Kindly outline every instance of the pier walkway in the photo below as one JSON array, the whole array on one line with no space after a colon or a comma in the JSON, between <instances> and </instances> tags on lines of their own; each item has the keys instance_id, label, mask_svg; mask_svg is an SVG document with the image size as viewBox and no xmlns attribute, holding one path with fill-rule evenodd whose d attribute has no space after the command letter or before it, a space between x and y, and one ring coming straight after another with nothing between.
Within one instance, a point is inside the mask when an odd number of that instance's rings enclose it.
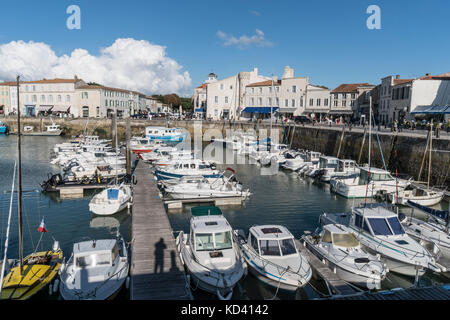
<instances>
[{"instance_id":1,"label":"pier walkway","mask_svg":"<svg viewBox=\"0 0 450 320\"><path fill-rule=\"evenodd\" d=\"M173 231L158 191L155 180L148 167L142 162L138 162L135 172L137 183L134 187L133 196L132 225L131 236L132 240L131 251L131 267L130 272L131 276L130 295L130 300L191 300L192 297L181 260L177 252Z\"/></svg>"}]
</instances>

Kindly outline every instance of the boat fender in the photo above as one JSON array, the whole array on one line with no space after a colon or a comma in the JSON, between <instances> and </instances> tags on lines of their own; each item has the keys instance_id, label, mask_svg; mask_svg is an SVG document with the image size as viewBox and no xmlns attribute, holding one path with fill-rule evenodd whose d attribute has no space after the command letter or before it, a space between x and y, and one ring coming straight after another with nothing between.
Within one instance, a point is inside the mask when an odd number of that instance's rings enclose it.
<instances>
[{"instance_id":1,"label":"boat fender","mask_svg":"<svg viewBox=\"0 0 450 320\"><path fill-rule=\"evenodd\" d=\"M57 278L54 282L53 287L53 293L56 293L58 291L59 285L59 281Z\"/></svg>"},{"instance_id":2,"label":"boat fender","mask_svg":"<svg viewBox=\"0 0 450 320\"><path fill-rule=\"evenodd\" d=\"M230 300L232 296L233 290L229 290L231 291L225 296L222 296L218 288L215 290L217 291L217 295L220 301L221 300L226 300L226 301Z\"/></svg>"},{"instance_id":3,"label":"boat fender","mask_svg":"<svg viewBox=\"0 0 450 320\"><path fill-rule=\"evenodd\" d=\"M126 280L126 289L129 289L130 285L130 277L127 277Z\"/></svg>"},{"instance_id":4,"label":"boat fender","mask_svg":"<svg viewBox=\"0 0 450 320\"><path fill-rule=\"evenodd\" d=\"M135 186L137 183L137 179L135 175L133 175L132 181Z\"/></svg>"}]
</instances>

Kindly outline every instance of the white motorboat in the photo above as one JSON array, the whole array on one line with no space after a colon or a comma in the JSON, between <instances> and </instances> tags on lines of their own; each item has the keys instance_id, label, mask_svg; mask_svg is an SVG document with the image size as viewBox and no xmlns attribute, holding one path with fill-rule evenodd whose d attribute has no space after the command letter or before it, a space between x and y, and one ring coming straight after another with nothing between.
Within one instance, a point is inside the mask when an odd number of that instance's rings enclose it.
<instances>
[{"instance_id":1,"label":"white motorboat","mask_svg":"<svg viewBox=\"0 0 450 320\"><path fill-rule=\"evenodd\" d=\"M322 155L319 159L319 164L317 168L306 173L307 176L314 178L316 178L316 177L321 179L322 175L334 173L337 168L339 159L335 157L328 156Z\"/></svg>"},{"instance_id":2,"label":"white motorboat","mask_svg":"<svg viewBox=\"0 0 450 320\"><path fill-rule=\"evenodd\" d=\"M247 274L247 266L237 246L233 241L232 228L218 207L195 207L191 209L190 230L190 234L179 233L176 239L177 249L180 255L182 261L190 275L192 286L217 295L220 300L227 300L231 299L233 293L233 289L240 279Z\"/></svg>"},{"instance_id":3,"label":"white motorboat","mask_svg":"<svg viewBox=\"0 0 450 320\"><path fill-rule=\"evenodd\" d=\"M284 157L284 153L288 151L288 146L285 144L273 144L269 145L270 148L268 152L262 153L259 160L262 166L263 165L268 165L272 163L274 161L279 165L281 165L286 162L286 158Z\"/></svg>"},{"instance_id":4,"label":"white motorboat","mask_svg":"<svg viewBox=\"0 0 450 320\"><path fill-rule=\"evenodd\" d=\"M284 169L292 171L296 171L302 168L306 165L306 155L302 153L298 152L287 152L284 154L285 162L280 166Z\"/></svg>"},{"instance_id":5,"label":"white motorboat","mask_svg":"<svg viewBox=\"0 0 450 320\"><path fill-rule=\"evenodd\" d=\"M301 175L301 174L308 175L312 173L314 171L319 167L319 163L320 157L322 154L320 152L308 151L306 153L306 160L305 165L297 170L298 174Z\"/></svg>"},{"instance_id":6,"label":"white motorboat","mask_svg":"<svg viewBox=\"0 0 450 320\"><path fill-rule=\"evenodd\" d=\"M406 205L408 201L414 202L424 206L432 206L437 204L441 202L445 195L445 191L424 187L426 186L417 186L409 185L404 189L397 192L391 193L388 196L392 203L397 203L402 205Z\"/></svg>"},{"instance_id":7,"label":"white motorboat","mask_svg":"<svg viewBox=\"0 0 450 320\"><path fill-rule=\"evenodd\" d=\"M173 164L169 165L165 167L156 167L155 174L158 180L164 180L180 178L184 176L203 176L204 178L213 179L219 178L223 175L216 168L214 164L210 162L197 159L186 159L182 160L178 160Z\"/></svg>"},{"instance_id":8,"label":"white motorboat","mask_svg":"<svg viewBox=\"0 0 450 320\"><path fill-rule=\"evenodd\" d=\"M170 154L178 150L177 149L176 147L171 147L165 146L167 147L160 147L156 148L151 152L147 153L139 154L139 158L146 162L150 162L151 163L160 159L164 159L168 158Z\"/></svg>"},{"instance_id":9,"label":"white motorboat","mask_svg":"<svg viewBox=\"0 0 450 320\"><path fill-rule=\"evenodd\" d=\"M182 142L187 137L188 133L182 130L184 129L180 128L174 128L158 127L154 127L150 126L145 128L145 136L150 139L152 140L156 140L168 142Z\"/></svg>"},{"instance_id":10,"label":"white motorboat","mask_svg":"<svg viewBox=\"0 0 450 320\"><path fill-rule=\"evenodd\" d=\"M331 190L342 196L349 198L368 198L375 197L379 193L392 193L403 189L410 184L410 181L402 179L396 179L387 171L382 169L367 167L361 167L359 176L352 178L334 178L330 180Z\"/></svg>"},{"instance_id":11,"label":"white motorboat","mask_svg":"<svg viewBox=\"0 0 450 320\"><path fill-rule=\"evenodd\" d=\"M350 178L359 176L360 170L354 160L344 159L346 160L338 159L338 163L336 168L329 169L329 168L324 169L321 173L321 181L325 182L329 182L332 178Z\"/></svg>"},{"instance_id":12,"label":"white motorboat","mask_svg":"<svg viewBox=\"0 0 450 320\"><path fill-rule=\"evenodd\" d=\"M103 190L92 198L89 204L89 210L95 214L100 215L111 215L119 212L126 208L131 199L131 188L123 183L121 185L117 186L110 187Z\"/></svg>"},{"instance_id":13,"label":"white motorboat","mask_svg":"<svg viewBox=\"0 0 450 320\"><path fill-rule=\"evenodd\" d=\"M263 225L250 227L248 238L246 238L243 230L235 231L235 238L242 252L247 263L250 267L250 271L256 275L260 280L270 285L284 289L293 291L306 285L312 277L312 270L307 260L298 250L295 244L293 236L285 226L273 225Z\"/></svg>"},{"instance_id":14,"label":"white motorboat","mask_svg":"<svg viewBox=\"0 0 450 320\"><path fill-rule=\"evenodd\" d=\"M201 176L199 177L185 177L177 184L169 185L164 188L164 192L170 195L171 198L176 199L210 198L221 197L227 197L234 198L238 197L246 200L251 194L248 189L243 189L242 185L235 177L235 172L233 169L227 168L227 170L232 172L231 176L226 177L224 173L223 176L213 180L209 180Z\"/></svg>"},{"instance_id":15,"label":"white motorboat","mask_svg":"<svg viewBox=\"0 0 450 320\"><path fill-rule=\"evenodd\" d=\"M61 281L59 287L61 296L65 300L101 300L112 299L117 295L124 284L128 276L129 266L126 244L121 236L116 239L94 240L75 243L73 247L73 253L66 265L62 266L60 277Z\"/></svg>"},{"instance_id":16,"label":"white motorboat","mask_svg":"<svg viewBox=\"0 0 450 320\"><path fill-rule=\"evenodd\" d=\"M391 272L399 273L408 276L423 275L426 269L436 272L442 271L436 264L435 260L431 253L408 235L404 230L396 214L382 205L368 205L352 209L351 213L335 214L324 213L320 218L322 225L329 224L341 224L347 226L355 235L367 252L374 254L381 254Z\"/></svg>"},{"instance_id":17,"label":"white motorboat","mask_svg":"<svg viewBox=\"0 0 450 320\"><path fill-rule=\"evenodd\" d=\"M384 279L388 270L384 263L380 261L380 255L374 256L364 251L354 234L345 226L337 224L329 224L324 226L322 230L311 235L306 233L302 238L305 246L312 252L343 280L368 289L380 289L382 280Z\"/></svg>"},{"instance_id":18,"label":"white motorboat","mask_svg":"<svg viewBox=\"0 0 450 320\"><path fill-rule=\"evenodd\" d=\"M162 152L160 157L152 163L156 166L163 167L168 166L172 164L174 164L179 160L189 160L194 159L194 154L189 150L178 150L180 151L175 151L167 153L168 152Z\"/></svg>"},{"instance_id":19,"label":"white motorboat","mask_svg":"<svg viewBox=\"0 0 450 320\"><path fill-rule=\"evenodd\" d=\"M410 214L399 214L400 220L407 234L409 235L418 241L431 252L434 253L438 263L441 256L446 259L450 259L450 236L449 232L450 222L450 212L448 211L438 210L427 207L408 200L407 205L412 209ZM416 210L426 215L425 220L418 219L414 214ZM448 271L448 265L446 265L447 271Z\"/></svg>"}]
</instances>

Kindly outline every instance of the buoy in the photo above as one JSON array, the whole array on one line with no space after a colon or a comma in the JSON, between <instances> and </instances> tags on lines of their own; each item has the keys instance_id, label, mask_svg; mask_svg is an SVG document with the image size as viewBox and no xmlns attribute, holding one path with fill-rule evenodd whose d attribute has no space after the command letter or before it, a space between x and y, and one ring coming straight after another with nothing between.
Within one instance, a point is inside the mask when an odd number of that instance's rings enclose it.
<instances>
[{"instance_id":1,"label":"buoy","mask_svg":"<svg viewBox=\"0 0 450 320\"><path fill-rule=\"evenodd\" d=\"M129 289L130 283L130 277L127 277L126 282L126 289Z\"/></svg>"},{"instance_id":2,"label":"buoy","mask_svg":"<svg viewBox=\"0 0 450 320\"><path fill-rule=\"evenodd\" d=\"M58 291L59 285L59 281L57 278L54 282L53 287L53 293L56 293Z\"/></svg>"}]
</instances>

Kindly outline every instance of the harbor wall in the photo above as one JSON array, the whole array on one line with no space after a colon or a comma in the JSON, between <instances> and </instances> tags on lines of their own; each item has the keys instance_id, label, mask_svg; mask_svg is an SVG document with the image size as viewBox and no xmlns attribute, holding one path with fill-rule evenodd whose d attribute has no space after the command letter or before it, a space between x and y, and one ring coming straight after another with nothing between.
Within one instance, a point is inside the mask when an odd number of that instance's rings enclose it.
<instances>
[{"instance_id":1,"label":"harbor wall","mask_svg":"<svg viewBox=\"0 0 450 320\"><path fill-rule=\"evenodd\" d=\"M368 151L369 139L367 134L365 140L363 132L356 132L345 128L344 132L339 128L301 126L283 127L279 124L273 124L273 130L277 131L281 143L286 137L290 145L297 148L318 151L331 156L337 156L339 151L339 157L358 161L361 152L360 164L368 162ZM394 172L398 170L399 175L406 174L417 180L421 165L422 172L420 181L427 181L428 171L428 153L423 165L422 161L427 141L426 137L399 135L384 132L379 134L380 144L388 171ZM431 177L431 184L450 188L450 139L433 139ZM97 135L103 138L111 138L112 130L112 119L61 119L57 118L53 121L60 126L66 136L74 136L85 132ZM243 122L235 123L227 121L217 122L201 121L202 139L208 141L211 136L218 135L226 136L230 130L256 131L265 130L266 134L270 136L270 125L251 122ZM187 130L192 138L194 134L194 121L168 121L164 119L156 120L131 120L131 136L142 135L146 126L181 127ZM378 145L376 134L372 133L372 151L371 162L373 166L383 168L382 157ZM51 125L50 119L30 118L22 118L20 123L24 126L31 125L37 130L45 130L45 125ZM125 140L126 120L118 120L118 132L119 140ZM15 132L17 127L17 118L1 118L10 128L10 132ZM364 139L364 147L360 148Z\"/></svg>"}]
</instances>

